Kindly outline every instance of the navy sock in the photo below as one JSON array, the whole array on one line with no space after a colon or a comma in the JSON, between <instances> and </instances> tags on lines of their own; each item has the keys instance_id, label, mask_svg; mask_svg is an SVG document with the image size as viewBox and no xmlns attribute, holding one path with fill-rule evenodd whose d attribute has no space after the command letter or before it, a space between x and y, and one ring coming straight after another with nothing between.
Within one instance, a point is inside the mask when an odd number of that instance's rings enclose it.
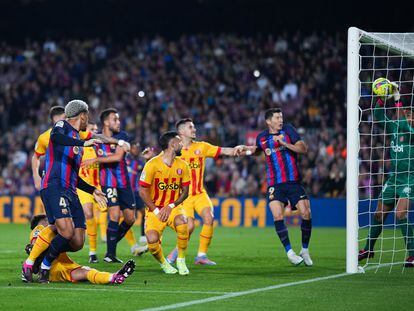
<instances>
[{"instance_id":1,"label":"navy sock","mask_svg":"<svg viewBox=\"0 0 414 311\"><path fill-rule=\"evenodd\" d=\"M301 227L302 235L302 247L304 248L308 248L309 243L311 235L312 227L312 220L310 219L308 220L302 219Z\"/></svg>"},{"instance_id":2,"label":"navy sock","mask_svg":"<svg viewBox=\"0 0 414 311\"><path fill-rule=\"evenodd\" d=\"M145 210L143 210L142 213L141 229L141 236L144 236L145 234Z\"/></svg>"},{"instance_id":3,"label":"navy sock","mask_svg":"<svg viewBox=\"0 0 414 311\"><path fill-rule=\"evenodd\" d=\"M288 252L291 248L291 246L288 234L288 230L286 226L285 225L284 220L280 220L278 221L274 221L276 232L278 235L284 247L286 252Z\"/></svg>"},{"instance_id":4,"label":"navy sock","mask_svg":"<svg viewBox=\"0 0 414 311\"><path fill-rule=\"evenodd\" d=\"M49 248L43 260L43 264L49 267L50 267L53 261L62 253L70 250L69 240L65 238L59 234L57 234L55 238L52 240Z\"/></svg>"},{"instance_id":5,"label":"navy sock","mask_svg":"<svg viewBox=\"0 0 414 311\"><path fill-rule=\"evenodd\" d=\"M117 241L118 242L124 237L127 232L132 226L133 225L128 225L124 220L119 226L118 228Z\"/></svg>"},{"instance_id":6,"label":"navy sock","mask_svg":"<svg viewBox=\"0 0 414 311\"><path fill-rule=\"evenodd\" d=\"M117 256L116 255L117 237L118 233L119 223L115 221L109 220L107 230L107 255Z\"/></svg>"}]
</instances>

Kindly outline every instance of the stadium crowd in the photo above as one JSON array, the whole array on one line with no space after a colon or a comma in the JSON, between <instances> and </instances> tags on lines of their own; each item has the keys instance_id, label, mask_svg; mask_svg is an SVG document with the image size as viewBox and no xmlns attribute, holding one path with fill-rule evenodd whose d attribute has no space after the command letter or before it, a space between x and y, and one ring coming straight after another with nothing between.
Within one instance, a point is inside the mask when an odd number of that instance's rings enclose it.
<instances>
[{"instance_id":1,"label":"stadium crowd","mask_svg":"<svg viewBox=\"0 0 414 311\"><path fill-rule=\"evenodd\" d=\"M191 117L196 125L198 138L220 146L234 146L238 144L254 143L255 133L265 128L263 111L270 107L282 107L286 121L293 123L309 146L309 153L301 158L301 173L309 194L315 197L343 197L345 193L346 128L344 124L346 79L346 40L339 35L317 34L308 35L284 33L276 36L264 35L249 37L230 34L216 35L186 35L174 40L168 40L159 36L137 39L131 42L115 42L110 39L78 40L47 40L43 42L26 41L21 47L0 42L0 194L35 194L30 167L30 163L35 141L39 134L51 126L48 116L49 108L55 105L64 105L71 99L84 99L89 105L92 119L98 121L99 112L108 107L116 107L120 112L123 128L143 146L157 146L158 134L174 127L175 120L184 117ZM245 195L254 196L266 191L263 157L241 158L221 158L217 161L212 160L207 163L205 183L210 195L223 196Z\"/></svg>"}]
</instances>

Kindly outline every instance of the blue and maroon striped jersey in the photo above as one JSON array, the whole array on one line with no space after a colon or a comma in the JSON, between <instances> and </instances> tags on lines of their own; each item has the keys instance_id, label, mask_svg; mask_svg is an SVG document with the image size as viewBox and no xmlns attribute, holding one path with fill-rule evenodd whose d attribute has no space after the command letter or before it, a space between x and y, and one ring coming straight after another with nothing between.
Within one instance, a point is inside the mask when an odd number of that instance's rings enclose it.
<instances>
[{"instance_id":1,"label":"blue and maroon striped jersey","mask_svg":"<svg viewBox=\"0 0 414 311\"><path fill-rule=\"evenodd\" d=\"M139 178L144 167L145 163L142 159L138 158L138 159L133 157L129 154L126 159L131 186L133 192L138 192L139 182Z\"/></svg>"},{"instance_id":2,"label":"blue and maroon striped jersey","mask_svg":"<svg viewBox=\"0 0 414 311\"><path fill-rule=\"evenodd\" d=\"M78 180L78 174L83 154L83 147L77 146L65 146L54 143L51 138L46 150L45 167L45 174L43 178L42 177L41 190L53 186L58 186L72 191L76 194L76 188ZM56 133L62 134L76 139L80 139L79 132L66 121L59 121L54 126L51 133L51 136Z\"/></svg>"},{"instance_id":3,"label":"blue and maroon striped jersey","mask_svg":"<svg viewBox=\"0 0 414 311\"><path fill-rule=\"evenodd\" d=\"M100 185L104 187L121 188L126 188L130 187L130 183L126 161L126 153L120 162L108 163L101 163L99 172L100 176ZM117 145L113 144L99 144L95 146L95 150L98 157L105 157L112 154L116 152ZM129 141L129 137L127 133L122 131L117 134L113 135L113 137L120 140Z\"/></svg>"},{"instance_id":4,"label":"blue and maroon striped jersey","mask_svg":"<svg viewBox=\"0 0 414 311\"><path fill-rule=\"evenodd\" d=\"M296 182L301 180L301 177L298 168L297 154L276 142L276 137L280 137L287 143L293 144L302 139L295 129L291 124L286 124L278 134L270 134L268 130L263 131L257 136L256 141L257 150L264 151L265 155L267 179L268 186L273 186L277 184L288 182Z\"/></svg>"}]
</instances>

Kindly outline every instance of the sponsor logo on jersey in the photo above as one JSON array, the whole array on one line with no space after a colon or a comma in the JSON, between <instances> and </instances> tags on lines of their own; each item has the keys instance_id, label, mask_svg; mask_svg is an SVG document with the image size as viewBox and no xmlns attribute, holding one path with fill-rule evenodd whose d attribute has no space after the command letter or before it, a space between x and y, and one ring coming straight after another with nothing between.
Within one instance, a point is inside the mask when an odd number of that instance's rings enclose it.
<instances>
[{"instance_id":1,"label":"sponsor logo on jersey","mask_svg":"<svg viewBox=\"0 0 414 311\"><path fill-rule=\"evenodd\" d=\"M391 141L391 147L393 151L393 152L398 153L404 152L404 145L399 145L394 143L394 141Z\"/></svg>"},{"instance_id":2,"label":"sponsor logo on jersey","mask_svg":"<svg viewBox=\"0 0 414 311\"><path fill-rule=\"evenodd\" d=\"M194 151L195 156L196 155L200 155L201 154L201 150L197 149Z\"/></svg>"},{"instance_id":3,"label":"sponsor logo on jersey","mask_svg":"<svg viewBox=\"0 0 414 311\"><path fill-rule=\"evenodd\" d=\"M271 154L271 149L270 148L266 148L265 150L265 154L268 156L272 155Z\"/></svg>"},{"instance_id":4,"label":"sponsor logo on jersey","mask_svg":"<svg viewBox=\"0 0 414 311\"><path fill-rule=\"evenodd\" d=\"M180 186L179 185L178 183L173 183L169 184L164 182L159 182L157 186L159 188L157 189L164 190L178 190Z\"/></svg>"},{"instance_id":5,"label":"sponsor logo on jersey","mask_svg":"<svg viewBox=\"0 0 414 311\"><path fill-rule=\"evenodd\" d=\"M99 149L97 153L99 156L102 156L104 153L102 149Z\"/></svg>"},{"instance_id":6,"label":"sponsor logo on jersey","mask_svg":"<svg viewBox=\"0 0 414 311\"><path fill-rule=\"evenodd\" d=\"M74 154L77 154L75 155L79 154L80 149L79 148L78 146L74 146L73 149Z\"/></svg>"}]
</instances>

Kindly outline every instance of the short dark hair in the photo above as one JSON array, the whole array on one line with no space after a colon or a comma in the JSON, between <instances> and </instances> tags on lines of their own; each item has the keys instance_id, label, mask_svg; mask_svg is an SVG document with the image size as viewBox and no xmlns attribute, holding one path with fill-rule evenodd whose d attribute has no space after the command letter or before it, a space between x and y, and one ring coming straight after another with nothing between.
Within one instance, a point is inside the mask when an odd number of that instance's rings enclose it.
<instances>
[{"instance_id":1,"label":"short dark hair","mask_svg":"<svg viewBox=\"0 0 414 311\"><path fill-rule=\"evenodd\" d=\"M65 112L65 111L64 107L60 106L54 106L50 108L49 113L50 120L53 122L53 118L58 115L64 114Z\"/></svg>"},{"instance_id":2,"label":"short dark hair","mask_svg":"<svg viewBox=\"0 0 414 311\"><path fill-rule=\"evenodd\" d=\"M103 125L104 122L108 117L111 113L118 113L118 111L114 108L109 108L104 110L103 110L100 115L100 121Z\"/></svg>"},{"instance_id":3,"label":"short dark hair","mask_svg":"<svg viewBox=\"0 0 414 311\"><path fill-rule=\"evenodd\" d=\"M178 135L178 133L174 131L168 131L161 135L159 139L159 144L162 150L166 150L168 147L170 141Z\"/></svg>"},{"instance_id":4,"label":"short dark hair","mask_svg":"<svg viewBox=\"0 0 414 311\"><path fill-rule=\"evenodd\" d=\"M279 108L270 108L265 111L265 120L268 120L272 118L275 113L282 113L282 110Z\"/></svg>"},{"instance_id":5,"label":"short dark hair","mask_svg":"<svg viewBox=\"0 0 414 311\"><path fill-rule=\"evenodd\" d=\"M44 214L38 214L40 215L33 216L31 220L30 225L31 230L32 230L37 226L39 222L47 218L48 217Z\"/></svg>"},{"instance_id":6,"label":"short dark hair","mask_svg":"<svg viewBox=\"0 0 414 311\"><path fill-rule=\"evenodd\" d=\"M184 118L179 120L178 120L175 125L176 130L178 130L180 126L185 124L189 122L193 122L194 121L190 118Z\"/></svg>"}]
</instances>

